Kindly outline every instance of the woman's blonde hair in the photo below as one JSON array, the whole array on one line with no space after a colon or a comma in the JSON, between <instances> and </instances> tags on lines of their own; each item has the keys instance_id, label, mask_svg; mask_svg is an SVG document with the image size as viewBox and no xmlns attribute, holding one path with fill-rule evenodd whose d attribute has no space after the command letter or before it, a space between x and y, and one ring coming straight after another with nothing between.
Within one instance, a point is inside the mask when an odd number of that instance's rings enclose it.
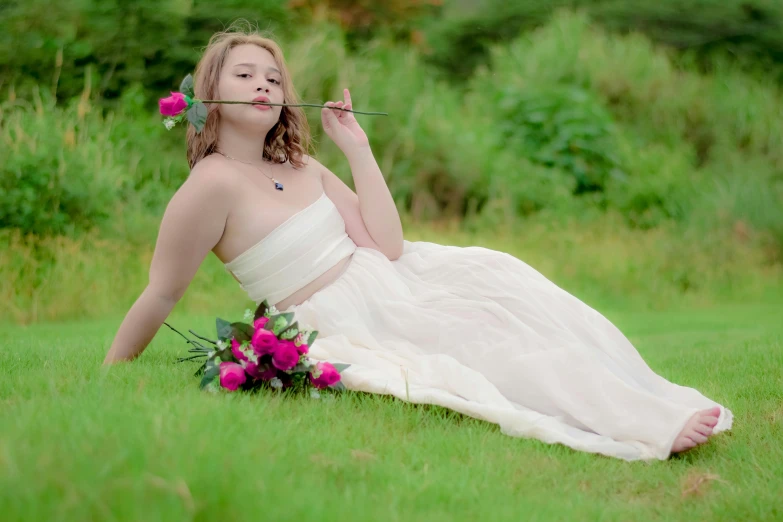
<instances>
[{"instance_id":1,"label":"woman's blonde hair","mask_svg":"<svg viewBox=\"0 0 783 522\"><path fill-rule=\"evenodd\" d=\"M240 20L231 25L227 30L213 34L196 68L194 76L194 90L196 99L217 99L220 73L231 49L239 45L254 44L270 52L281 72L284 95L284 103L295 104L300 103L279 45L269 37L262 35L247 22ZM296 168L304 166L303 155L309 154L311 141L309 126L303 110L299 107L282 107L279 120L266 135L263 145L263 158L280 164L289 161ZM217 104L212 104L209 108L207 119L202 131L198 134L192 125L188 125L187 136L187 157L190 168L203 158L216 151L218 138L219 113Z\"/></svg>"}]
</instances>

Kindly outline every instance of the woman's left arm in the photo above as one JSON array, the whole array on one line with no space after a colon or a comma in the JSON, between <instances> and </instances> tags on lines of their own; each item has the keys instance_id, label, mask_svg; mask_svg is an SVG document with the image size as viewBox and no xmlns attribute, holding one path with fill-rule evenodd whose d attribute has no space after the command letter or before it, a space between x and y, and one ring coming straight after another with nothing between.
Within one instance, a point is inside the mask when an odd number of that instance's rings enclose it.
<instances>
[{"instance_id":1,"label":"woman's left arm","mask_svg":"<svg viewBox=\"0 0 783 522\"><path fill-rule=\"evenodd\" d=\"M327 102L322 110L322 122L326 133L345 154L350 166L356 191L354 206L358 206L359 213L368 233L380 251L393 261L403 253L403 233L400 217L393 199L380 169L370 148L369 141L352 113L328 108L333 107L350 109L352 105L349 90L345 89L345 102ZM345 205L350 205L351 196L345 193L345 189L352 193L335 175L324 168L323 177L325 190L336 194L338 200L343 199Z\"/></svg>"}]
</instances>

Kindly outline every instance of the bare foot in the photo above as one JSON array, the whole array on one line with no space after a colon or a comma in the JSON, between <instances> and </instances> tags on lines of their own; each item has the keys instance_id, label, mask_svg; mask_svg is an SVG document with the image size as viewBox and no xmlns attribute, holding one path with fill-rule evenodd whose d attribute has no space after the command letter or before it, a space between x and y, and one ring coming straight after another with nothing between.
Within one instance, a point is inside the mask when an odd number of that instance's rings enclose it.
<instances>
[{"instance_id":1,"label":"bare foot","mask_svg":"<svg viewBox=\"0 0 783 522\"><path fill-rule=\"evenodd\" d=\"M672 453L683 452L707 441L717 423L720 412L720 408L716 407L711 409L701 411L694 414L677 437L672 447Z\"/></svg>"}]
</instances>

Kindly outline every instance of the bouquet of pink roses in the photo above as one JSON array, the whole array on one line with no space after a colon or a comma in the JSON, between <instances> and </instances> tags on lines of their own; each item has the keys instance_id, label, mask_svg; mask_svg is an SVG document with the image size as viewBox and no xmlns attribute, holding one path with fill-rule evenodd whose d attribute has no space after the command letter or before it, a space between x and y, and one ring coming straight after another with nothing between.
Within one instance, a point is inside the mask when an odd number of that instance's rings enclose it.
<instances>
[{"instance_id":1,"label":"bouquet of pink roses","mask_svg":"<svg viewBox=\"0 0 783 522\"><path fill-rule=\"evenodd\" d=\"M280 313L265 300L258 307L254 313L247 309L245 318L248 322L228 322L220 318L216 319L217 341L200 336L191 330L188 331L200 340L212 345L207 346L182 334L167 323L163 323L179 334L192 346L188 351L196 354L178 359L178 362L207 358L195 375L202 375L201 388L213 391L224 389L231 391L263 388L280 389L309 390L311 395L317 398L321 389L345 390L339 373L350 365L314 361L308 357L309 347L317 337L318 332L302 328L294 319L294 313Z\"/></svg>"}]
</instances>

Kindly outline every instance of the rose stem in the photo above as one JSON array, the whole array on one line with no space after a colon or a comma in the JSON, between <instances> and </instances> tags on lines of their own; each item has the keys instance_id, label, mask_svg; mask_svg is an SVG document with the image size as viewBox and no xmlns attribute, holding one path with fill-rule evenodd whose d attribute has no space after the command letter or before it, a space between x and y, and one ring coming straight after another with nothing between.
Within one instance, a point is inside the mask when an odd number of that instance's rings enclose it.
<instances>
[{"instance_id":1,"label":"rose stem","mask_svg":"<svg viewBox=\"0 0 783 522\"><path fill-rule=\"evenodd\" d=\"M197 100L203 103L213 103L236 104L254 104L272 106L304 107L326 108L366 115L380 115L387 116L389 113L381 112L364 112L358 111L335 107L326 107L322 105L312 104L282 104L263 102L249 102L239 101L217 100Z\"/></svg>"}]
</instances>

